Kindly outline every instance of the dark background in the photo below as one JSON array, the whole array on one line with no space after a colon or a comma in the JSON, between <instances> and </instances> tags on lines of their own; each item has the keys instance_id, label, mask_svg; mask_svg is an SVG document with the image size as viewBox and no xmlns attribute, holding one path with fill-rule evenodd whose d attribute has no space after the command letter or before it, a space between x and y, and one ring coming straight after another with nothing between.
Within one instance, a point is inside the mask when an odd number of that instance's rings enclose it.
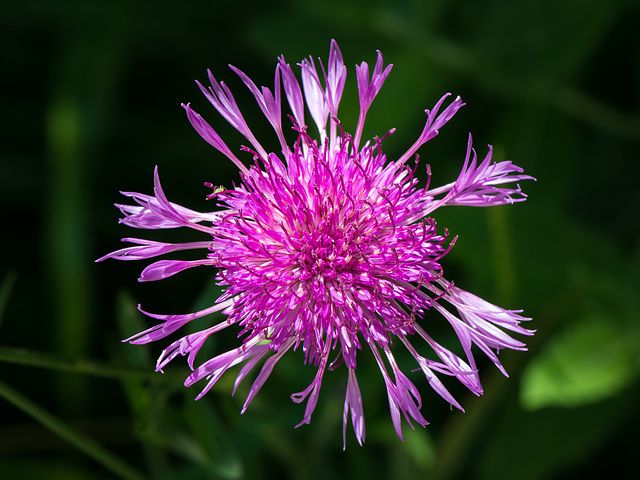
<instances>
[{"instance_id":1,"label":"dark background","mask_svg":"<svg viewBox=\"0 0 640 480\"><path fill-rule=\"evenodd\" d=\"M638 159L640 136L640 4L634 0L537 1L299 1L247 2L239 1L179 2L5 1L0 9L1 92L0 195L2 221L0 279L0 477L10 479L152 478L157 479L242 478L549 479L637 474L640 385L639 269L640 265ZM346 373L327 375L312 425L293 430L304 411L287 397L307 385L315 371L302 365L301 351L287 356L244 416L238 415L246 389L232 399L230 374L201 402L192 401L198 390L183 390L184 364L177 360L164 376L153 374L154 358L165 344L134 348L118 341L149 324L134 311L138 300L153 311L184 312L212 301L211 271L191 271L161 284L139 285L135 280L142 264L94 264L92 260L120 246L118 238L136 233L117 224L118 189L151 193L153 165L158 164L170 199L197 209L207 209L203 180L226 185L238 177L232 165L200 139L186 120L179 102L190 101L236 149L241 142L200 94L192 79L205 79L207 66L229 83L258 139L272 138L271 131L239 80L225 66L233 62L260 84L272 83L276 55L283 53L292 64L310 53L326 59L331 37L340 43L349 71L340 119L352 131L358 113L353 66L364 59L373 63L378 48L395 67L370 112L365 136L399 129L385 144L389 156L402 154L420 132L427 109L447 90L462 95L467 105L420 154L434 169L434 186L452 180L461 166L469 130L480 148L492 142L498 159L511 158L539 181L523 185L530 198L525 204L490 209L456 208L438 212L437 220L461 238L445 263L446 274L459 285L503 306L526 309L538 331L528 352L503 352L510 380L483 361L484 397L475 398L449 382L468 412L452 412L415 372L411 375L423 392L428 429L407 430L404 444L393 434L382 381L371 359L362 354L359 369L367 422L367 443L360 449L348 431L347 453L342 453L341 418ZM236 346L233 334L212 341L211 354ZM422 324L447 338L436 317L428 316Z\"/></svg>"}]
</instances>

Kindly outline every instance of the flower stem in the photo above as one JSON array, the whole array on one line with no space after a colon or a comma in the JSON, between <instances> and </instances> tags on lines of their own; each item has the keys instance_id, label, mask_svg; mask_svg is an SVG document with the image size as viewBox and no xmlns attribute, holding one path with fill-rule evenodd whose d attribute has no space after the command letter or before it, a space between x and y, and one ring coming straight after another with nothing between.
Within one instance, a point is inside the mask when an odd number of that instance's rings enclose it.
<instances>
[{"instance_id":1,"label":"flower stem","mask_svg":"<svg viewBox=\"0 0 640 480\"><path fill-rule=\"evenodd\" d=\"M107 469L119 477L128 480L141 480L145 478L142 474L88 437L73 429L61 420L48 412L0 380L0 396L56 434L102 465Z\"/></svg>"},{"instance_id":2,"label":"flower stem","mask_svg":"<svg viewBox=\"0 0 640 480\"><path fill-rule=\"evenodd\" d=\"M162 380L166 378L166 375L159 375L154 372L129 368L115 367L85 360L70 360L43 353L21 349L4 347L0 347L0 362L29 366L96 377L118 379L118 380L131 379Z\"/></svg>"},{"instance_id":3,"label":"flower stem","mask_svg":"<svg viewBox=\"0 0 640 480\"><path fill-rule=\"evenodd\" d=\"M1 326L4 313L12 290L15 282L16 276L15 272L9 272L5 277L0 287L0 328Z\"/></svg>"}]
</instances>

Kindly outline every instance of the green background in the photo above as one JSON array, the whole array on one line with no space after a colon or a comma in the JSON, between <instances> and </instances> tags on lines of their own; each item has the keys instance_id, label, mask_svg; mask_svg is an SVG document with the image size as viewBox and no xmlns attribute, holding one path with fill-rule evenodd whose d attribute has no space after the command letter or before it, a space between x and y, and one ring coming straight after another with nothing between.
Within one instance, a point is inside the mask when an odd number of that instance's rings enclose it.
<instances>
[{"instance_id":1,"label":"green background","mask_svg":"<svg viewBox=\"0 0 640 480\"><path fill-rule=\"evenodd\" d=\"M638 154L640 139L640 3L631 0L539 1L299 1L247 2L240 1L156 2L42 1L4 2L0 10L1 74L0 213L0 477L10 479L150 478L155 479L248 478L540 479L624 477L637 469L640 392L639 239L640 200ZM361 449L348 432L347 452L342 451L341 424L346 373L342 370L327 375L312 425L293 430L304 411L288 397L308 384L315 370L303 366L301 351L286 356L245 415L238 414L247 388L231 398L232 374L199 403L192 400L198 391L181 388L187 368L178 360L162 376L151 371L163 344L135 348L118 342L149 323L134 311L137 301L154 312L185 312L213 301L212 272L203 268L157 284L139 285L135 280L143 264L94 264L92 260L120 246L118 238L138 233L117 224L118 189L151 193L153 165L158 165L170 199L197 209L207 210L203 181L226 185L238 178L231 163L205 144L189 126L179 103L188 100L236 149L241 142L201 95L191 79L206 79L206 67L228 82L258 139L274 138L251 97L225 65L232 62L260 84L272 83L276 55L283 53L292 64L310 53L326 59L331 37L340 43L349 71L340 119L352 130L358 113L353 66L363 60L373 62L378 48L395 67L370 113L365 136L399 129L384 145L389 156L401 155L421 131L427 109L447 90L461 95L468 104L420 155L432 165L434 186L452 180L460 169L469 130L481 151L492 142L498 159L511 158L539 181L522 185L530 198L525 204L490 209L454 208L437 212L437 221L461 238L444 263L448 278L491 301L510 308L524 308L538 331L527 352L504 352L502 358L512 378L506 379L484 360L480 364L486 394L478 399L449 382L467 413L453 412L416 373L410 374L422 391L429 428L407 431L404 443L393 435L383 384L369 355L359 356L359 375L366 413L367 441ZM427 315L422 324L445 342L455 343L437 315ZM210 354L234 347L234 334L217 336L207 347Z\"/></svg>"}]
</instances>

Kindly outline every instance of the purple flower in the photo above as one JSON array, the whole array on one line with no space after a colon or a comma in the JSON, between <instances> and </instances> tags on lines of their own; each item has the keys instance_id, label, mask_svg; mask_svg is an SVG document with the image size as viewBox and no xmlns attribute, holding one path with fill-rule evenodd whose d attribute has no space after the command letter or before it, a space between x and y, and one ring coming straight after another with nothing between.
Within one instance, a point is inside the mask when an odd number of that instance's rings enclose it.
<instances>
[{"instance_id":1,"label":"purple flower","mask_svg":"<svg viewBox=\"0 0 640 480\"><path fill-rule=\"evenodd\" d=\"M255 85L241 70L231 67L253 95L279 140L281 151L268 153L251 131L229 88L209 74L209 86L197 84L219 114L250 143L241 149L252 165L248 168L213 129L189 104L183 105L189 121L204 140L232 161L240 169L240 184L228 189L206 184L217 210L203 214L167 201L155 168L154 194L124 193L136 205L118 205L125 225L142 229L187 227L204 234L199 241L171 244L135 238L124 238L131 245L99 259L140 260L182 250L200 249L205 251L201 260L158 260L143 269L139 281L160 280L197 266L215 267L217 283L226 289L211 307L190 314L162 315L141 311L159 323L127 340L136 345L164 339L189 323L216 312L224 313L226 320L175 340L161 354L156 367L159 372L178 355L185 356L192 371L184 385L204 384L198 398L208 392L228 369L240 364L234 387L257 370L243 408L243 413L287 350L302 348L306 362L318 368L310 386L290 397L296 403L307 402L301 424L309 423L317 403L325 373L344 364L346 387L343 422L345 433L349 417L360 445L365 439L363 400L355 373L361 350L370 350L385 382L393 426L402 439L402 420L428 425L421 412L422 401L419 389L401 369L392 351L404 347L415 360L430 386L452 406L462 409L440 378L453 376L477 396L483 392L472 347L479 349L506 375L496 353L503 348L526 350L525 344L506 333L532 335L534 331L522 328L520 311L499 308L463 290L444 278L442 260L456 242L440 230L431 214L439 207L458 205L489 207L522 201L526 198L515 182L533 179L509 161L493 162L491 147L481 164L469 140L461 173L454 182L438 188L429 188L430 169L427 165L427 186L419 186L417 151L437 134L464 104L461 99L444 95L427 114L424 129L413 145L395 161L387 159L378 136L360 146L366 115L392 67L385 66L380 51L371 76L366 61L355 67L360 110L354 137L345 131L337 116L347 74L337 42L331 42L328 66L309 58L300 63L302 86L283 56L276 66L273 90ZM419 323L429 309L439 313L452 327L460 342L461 357L438 343ZM198 352L209 336L233 325L243 342L238 347L196 364ZM282 88L291 112L295 141L289 144L282 129ZM311 118L313 135L305 117L305 107Z\"/></svg>"}]
</instances>

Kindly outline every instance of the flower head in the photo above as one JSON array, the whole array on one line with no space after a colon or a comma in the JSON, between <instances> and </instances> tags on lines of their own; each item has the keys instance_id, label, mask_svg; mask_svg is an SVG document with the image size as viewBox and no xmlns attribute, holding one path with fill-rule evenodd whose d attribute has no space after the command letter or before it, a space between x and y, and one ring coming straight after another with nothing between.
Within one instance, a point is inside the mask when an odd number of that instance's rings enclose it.
<instances>
[{"instance_id":1,"label":"flower head","mask_svg":"<svg viewBox=\"0 0 640 480\"><path fill-rule=\"evenodd\" d=\"M127 340L136 345L166 338L189 323L219 311L227 317L224 321L178 339L163 350L155 368L160 371L177 356L185 356L192 371L184 385L204 382L198 398L207 393L228 369L241 364L234 390L253 370L258 370L243 407L243 412L288 350L300 348L317 373L308 387L290 397L295 403L307 402L301 423L309 423L318 400L324 373L343 364L347 381L344 409L344 431L350 417L358 443L364 442L365 428L362 397L355 372L363 351L370 350L385 382L393 426L402 438L401 418L425 426L420 392L394 359L393 348L406 348L433 389L451 405L463 409L439 378L446 375L457 379L477 396L483 392L472 350L475 344L506 375L496 353L502 348L525 350L525 345L505 332L532 335L519 324L527 319L518 312L497 307L461 289L445 278L442 261L455 243L430 215L438 208L453 205L492 206L523 201L525 196L515 182L532 179L509 161L493 162L491 148L479 164L470 136L461 173L454 182L431 190L428 166L426 186L419 186L417 150L436 136L464 103L445 94L427 113L426 125L416 142L397 161L386 157L379 137L360 145L366 116L390 71L379 51L371 76L366 61L355 67L361 112L353 136L346 132L337 115L347 73L338 45L332 40L327 66L308 58L299 63L302 85L283 56L276 66L273 90L258 87L240 69L230 67L250 90L279 140L280 152L268 152L253 134L227 86L209 73L209 86L197 84L213 106L248 142L237 156L190 104L183 105L189 121L204 139L239 168L241 183L229 189L210 186L209 199L217 204L214 212L200 213L170 202L164 194L156 167L153 194L124 193L135 205L118 205L124 224L139 229L188 228L201 232L200 241L172 244L136 238L124 238L131 245L99 259L139 260L193 248L204 251L201 260L158 260L141 271L140 282L160 280L202 265L216 269L216 281L226 289L210 308L187 314L165 315L142 312L159 322ZM460 341L462 357L440 345L420 323L428 309L439 313L451 326ZM203 361L197 355L209 336L231 326L239 331L241 346ZM291 145L285 139L282 117L282 90L289 106L296 139ZM250 160L250 167L238 158L243 156ZM308 126L305 107L313 127Z\"/></svg>"}]
</instances>

